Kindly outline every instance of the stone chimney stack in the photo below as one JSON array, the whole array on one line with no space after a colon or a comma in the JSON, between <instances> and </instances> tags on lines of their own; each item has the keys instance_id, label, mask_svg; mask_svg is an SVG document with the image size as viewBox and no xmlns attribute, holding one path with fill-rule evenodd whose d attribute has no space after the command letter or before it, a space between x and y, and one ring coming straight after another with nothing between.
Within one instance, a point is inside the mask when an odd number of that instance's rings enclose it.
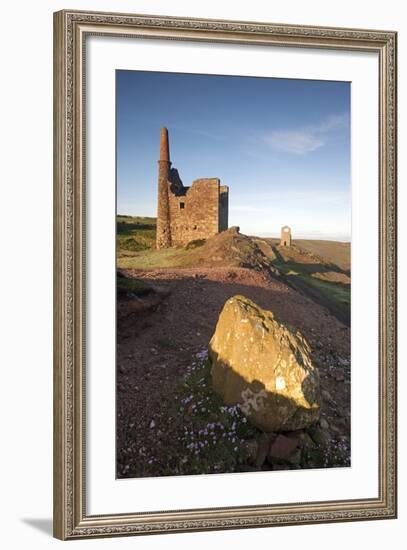
<instances>
[{"instance_id":1,"label":"stone chimney stack","mask_svg":"<svg viewBox=\"0 0 407 550\"><path fill-rule=\"evenodd\" d=\"M158 163L158 199L157 220L156 249L171 247L171 230L170 221L169 198L169 175L171 164L170 160L168 132L167 128L163 127L160 132L160 157Z\"/></svg>"},{"instance_id":2,"label":"stone chimney stack","mask_svg":"<svg viewBox=\"0 0 407 550\"><path fill-rule=\"evenodd\" d=\"M164 127L162 127L160 133L160 161L163 161L170 162L169 145L168 133L168 129Z\"/></svg>"}]
</instances>

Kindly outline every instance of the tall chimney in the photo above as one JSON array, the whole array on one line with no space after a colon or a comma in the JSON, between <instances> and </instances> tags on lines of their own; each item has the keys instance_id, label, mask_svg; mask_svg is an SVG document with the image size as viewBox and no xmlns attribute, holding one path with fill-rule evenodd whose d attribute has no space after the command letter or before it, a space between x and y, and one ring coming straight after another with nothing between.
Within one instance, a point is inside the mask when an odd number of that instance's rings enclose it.
<instances>
[{"instance_id":1,"label":"tall chimney","mask_svg":"<svg viewBox=\"0 0 407 550\"><path fill-rule=\"evenodd\" d=\"M164 127L162 127L160 133L160 161L163 161L170 162L169 146L168 133L168 129Z\"/></svg>"},{"instance_id":2,"label":"tall chimney","mask_svg":"<svg viewBox=\"0 0 407 550\"><path fill-rule=\"evenodd\" d=\"M170 160L169 149L168 131L167 128L163 127L160 132L160 158L158 162L158 195L157 218L157 224L156 245L157 249L166 248L171 247L171 233L170 220L169 197L168 193L169 189L169 173L171 164Z\"/></svg>"}]
</instances>

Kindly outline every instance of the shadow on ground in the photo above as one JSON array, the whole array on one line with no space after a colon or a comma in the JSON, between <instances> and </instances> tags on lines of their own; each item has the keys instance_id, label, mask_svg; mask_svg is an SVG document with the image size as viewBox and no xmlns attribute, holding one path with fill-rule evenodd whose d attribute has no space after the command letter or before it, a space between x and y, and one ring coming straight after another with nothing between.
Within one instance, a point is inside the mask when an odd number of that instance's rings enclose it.
<instances>
[{"instance_id":1,"label":"shadow on ground","mask_svg":"<svg viewBox=\"0 0 407 550\"><path fill-rule=\"evenodd\" d=\"M154 293L144 297L118 301L117 350L117 473L119 477L136 477L148 475L173 475L171 443L184 436L175 425L171 406L185 374L206 351L220 312L227 299L238 294L244 295L263 308L274 312L276 316L302 331L316 354L313 358L320 365L321 383L327 397L323 410L327 418L337 429L335 436L348 435L349 391L349 372L338 366L337 355L348 360L350 343L349 328L331 315L327 309L311 301L283 283L253 270L239 268L221 269L193 268L150 270L126 270L127 275L138 279L156 289ZM187 406L187 418L193 422L194 416ZM138 466L145 463L146 471L141 473ZM158 296L153 304L151 296Z\"/></svg>"}]
</instances>

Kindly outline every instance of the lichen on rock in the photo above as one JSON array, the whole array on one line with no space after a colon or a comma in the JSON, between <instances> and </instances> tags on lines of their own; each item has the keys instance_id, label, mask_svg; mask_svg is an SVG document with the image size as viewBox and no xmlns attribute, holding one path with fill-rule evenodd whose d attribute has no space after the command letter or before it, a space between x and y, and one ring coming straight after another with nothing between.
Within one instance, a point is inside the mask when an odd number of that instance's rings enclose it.
<instances>
[{"instance_id":1,"label":"lichen on rock","mask_svg":"<svg viewBox=\"0 0 407 550\"><path fill-rule=\"evenodd\" d=\"M231 298L226 302L220 314L215 331L209 345L209 356L212 363L211 375L214 389L223 399L226 405L238 404L243 412L253 425L266 432L273 432L295 430L305 428L318 420L320 411L320 386L318 369L312 363L310 346L301 333L275 317L271 311L264 310L245 297L239 295Z\"/></svg>"}]
</instances>

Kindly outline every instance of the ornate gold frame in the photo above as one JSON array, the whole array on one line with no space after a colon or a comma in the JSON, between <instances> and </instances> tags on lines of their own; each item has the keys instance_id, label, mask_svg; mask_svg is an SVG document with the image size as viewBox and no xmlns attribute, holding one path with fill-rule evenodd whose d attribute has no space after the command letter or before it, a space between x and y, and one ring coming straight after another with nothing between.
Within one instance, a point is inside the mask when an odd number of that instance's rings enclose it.
<instances>
[{"instance_id":1,"label":"ornate gold frame","mask_svg":"<svg viewBox=\"0 0 407 550\"><path fill-rule=\"evenodd\" d=\"M54 535L59 539L209 530L342 521L395 518L396 514L396 42L396 32L385 31L297 26L263 23L72 11L54 13L54 349ZM379 179L379 450L379 494L377 498L313 503L188 510L165 512L90 516L86 514L85 473L85 332L85 194L83 102L84 48L86 35L96 34L168 39L357 50L376 52L379 58Z\"/></svg>"}]
</instances>

